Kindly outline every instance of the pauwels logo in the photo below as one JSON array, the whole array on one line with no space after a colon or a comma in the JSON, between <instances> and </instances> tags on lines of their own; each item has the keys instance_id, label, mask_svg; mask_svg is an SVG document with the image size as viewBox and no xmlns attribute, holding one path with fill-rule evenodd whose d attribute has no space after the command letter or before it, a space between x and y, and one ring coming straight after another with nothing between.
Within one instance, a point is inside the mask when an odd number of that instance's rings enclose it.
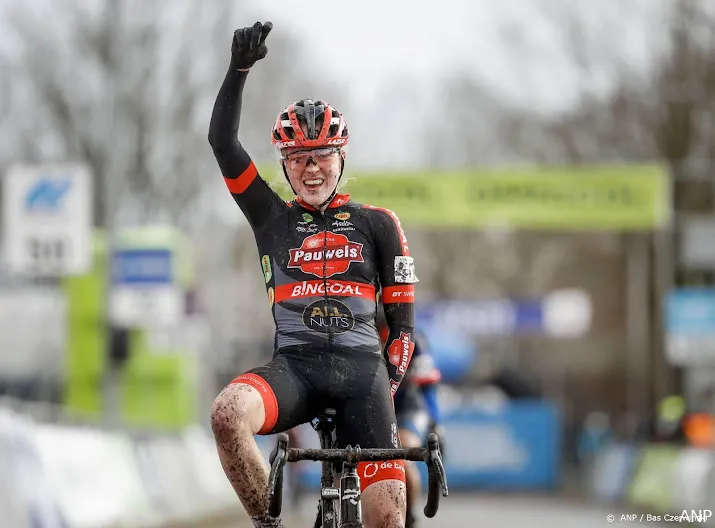
<instances>
[{"instance_id":1,"label":"pauwels logo","mask_svg":"<svg viewBox=\"0 0 715 528\"><path fill-rule=\"evenodd\" d=\"M328 278L334 275L347 272L352 262L364 262L362 251L363 245L349 240L345 235L329 231L324 233L317 233L304 238L300 248L289 249L290 258L287 267L300 269L305 273L314 275L321 278Z\"/></svg>"},{"instance_id":2,"label":"pauwels logo","mask_svg":"<svg viewBox=\"0 0 715 528\"><path fill-rule=\"evenodd\" d=\"M414 350L414 344L410 339L410 335L401 331L399 338L392 341L388 348L389 361L397 368L397 373L404 375L406 372L411 357Z\"/></svg>"}]
</instances>

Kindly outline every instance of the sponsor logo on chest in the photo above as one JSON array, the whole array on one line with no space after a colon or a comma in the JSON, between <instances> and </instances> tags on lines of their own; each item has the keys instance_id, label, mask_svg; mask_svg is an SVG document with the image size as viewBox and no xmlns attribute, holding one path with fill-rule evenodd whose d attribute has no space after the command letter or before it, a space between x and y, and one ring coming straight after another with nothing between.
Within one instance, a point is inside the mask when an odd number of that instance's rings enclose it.
<instances>
[{"instance_id":1,"label":"sponsor logo on chest","mask_svg":"<svg viewBox=\"0 0 715 528\"><path fill-rule=\"evenodd\" d=\"M363 244L351 241L343 234L328 231L311 235L305 238L299 248L289 249L289 257L288 268L297 268L306 273L322 278L326 278L347 272L352 262L364 262L362 252Z\"/></svg>"}]
</instances>

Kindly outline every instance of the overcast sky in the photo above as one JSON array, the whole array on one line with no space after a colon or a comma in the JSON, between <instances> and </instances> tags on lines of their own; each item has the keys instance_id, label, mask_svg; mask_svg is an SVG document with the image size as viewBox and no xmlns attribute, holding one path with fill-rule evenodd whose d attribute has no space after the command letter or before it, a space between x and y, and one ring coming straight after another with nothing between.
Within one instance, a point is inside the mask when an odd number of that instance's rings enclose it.
<instances>
[{"instance_id":1,"label":"overcast sky","mask_svg":"<svg viewBox=\"0 0 715 528\"><path fill-rule=\"evenodd\" d=\"M605 53L618 48L623 57L637 68L645 67L658 45L655 22L668 8L668 1L625 0L441 0L435 4L426 1L418 4L409 0L362 0L358 2L336 2L332 0L311 0L309 5L281 0L262 0L261 11L276 24L275 31L292 31L316 55L327 58L339 77L346 80L355 91L370 96L377 90L377 85L392 77L413 77L428 86L441 77L455 70L464 71L488 83L502 94L517 102L561 109L571 104L578 91L578 77L570 59L568 46L563 37L563 25L558 19L568 6L579 11L598 70L597 84L604 89L613 84L613 75Z\"/></svg>"}]
</instances>

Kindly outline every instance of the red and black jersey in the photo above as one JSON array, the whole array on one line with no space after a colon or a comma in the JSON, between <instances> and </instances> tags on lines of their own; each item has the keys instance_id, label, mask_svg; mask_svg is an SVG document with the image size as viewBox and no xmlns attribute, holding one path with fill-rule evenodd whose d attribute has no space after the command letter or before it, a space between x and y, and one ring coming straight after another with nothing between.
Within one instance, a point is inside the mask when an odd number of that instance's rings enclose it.
<instances>
[{"instance_id":1,"label":"red and black jersey","mask_svg":"<svg viewBox=\"0 0 715 528\"><path fill-rule=\"evenodd\" d=\"M377 298L380 293L390 333L383 352L390 376L391 391L393 396L408 366L414 349L414 285L417 281L405 234L396 215L387 209L352 202L348 195L337 194L323 213L298 199L288 203L281 199L258 174L255 166L237 138L242 88L248 73L229 70L214 107L209 138L229 191L252 227L259 251L261 268L265 281L268 299L276 325L275 347L277 351L290 348L323 354L337 348L354 353L381 353L381 343L376 324Z\"/></svg>"}]
</instances>

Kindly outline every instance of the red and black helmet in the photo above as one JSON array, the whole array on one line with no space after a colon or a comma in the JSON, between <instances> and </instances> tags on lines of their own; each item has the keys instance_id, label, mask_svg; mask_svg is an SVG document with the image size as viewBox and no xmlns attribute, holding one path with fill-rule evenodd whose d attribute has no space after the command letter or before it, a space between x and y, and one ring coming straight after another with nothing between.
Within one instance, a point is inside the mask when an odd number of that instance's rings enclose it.
<instances>
[{"instance_id":1,"label":"red and black helmet","mask_svg":"<svg viewBox=\"0 0 715 528\"><path fill-rule=\"evenodd\" d=\"M273 127L272 134L272 144L279 150L285 148L300 147L308 149L327 147L342 147L347 146L349 138L348 127L340 112L324 101L314 101L310 99L304 99L290 105L279 114Z\"/></svg>"}]
</instances>

